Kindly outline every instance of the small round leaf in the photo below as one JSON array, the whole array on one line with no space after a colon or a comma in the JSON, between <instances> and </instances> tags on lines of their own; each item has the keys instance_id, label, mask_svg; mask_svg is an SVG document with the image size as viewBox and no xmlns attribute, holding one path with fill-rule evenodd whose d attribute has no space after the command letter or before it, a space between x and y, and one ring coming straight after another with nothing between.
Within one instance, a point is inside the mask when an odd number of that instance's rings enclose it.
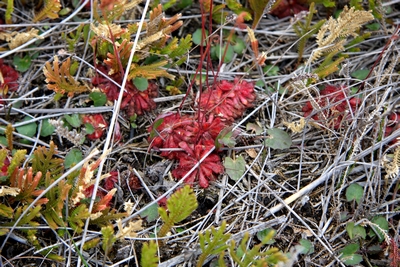
<instances>
[{"instance_id":1,"label":"small round leaf","mask_svg":"<svg viewBox=\"0 0 400 267\"><path fill-rule=\"evenodd\" d=\"M16 127L17 132L21 134L29 137L33 137L35 134L37 130L37 124L34 122L27 124L22 126ZM22 120L25 121L29 121L33 119L29 117L28 117L26 117Z\"/></svg>"},{"instance_id":2,"label":"small round leaf","mask_svg":"<svg viewBox=\"0 0 400 267\"><path fill-rule=\"evenodd\" d=\"M43 121L41 129L40 134L42 137L46 137L52 135L55 129L55 127L51 124L50 124L48 119L47 119L43 120Z\"/></svg>"},{"instance_id":3,"label":"small round leaf","mask_svg":"<svg viewBox=\"0 0 400 267\"><path fill-rule=\"evenodd\" d=\"M274 149L286 149L290 147L292 143L291 137L284 131L280 129L276 128L271 128L273 129L268 129L267 132L269 136L264 142L265 145L270 147Z\"/></svg>"},{"instance_id":4,"label":"small round leaf","mask_svg":"<svg viewBox=\"0 0 400 267\"><path fill-rule=\"evenodd\" d=\"M83 156L82 152L78 149L76 148L72 148L68 153L65 158L64 163L65 168L67 169L75 165L81 161L82 159L83 161Z\"/></svg>"},{"instance_id":5,"label":"small round leaf","mask_svg":"<svg viewBox=\"0 0 400 267\"><path fill-rule=\"evenodd\" d=\"M136 77L133 81L134 84L139 91L145 91L147 89L149 84L148 85L148 80L145 78L140 77Z\"/></svg>"},{"instance_id":6,"label":"small round leaf","mask_svg":"<svg viewBox=\"0 0 400 267\"><path fill-rule=\"evenodd\" d=\"M89 94L89 98L92 100L95 107L104 106L107 101L107 98L105 94L100 92L93 92Z\"/></svg>"},{"instance_id":7,"label":"small round leaf","mask_svg":"<svg viewBox=\"0 0 400 267\"><path fill-rule=\"evenodd\" d=\"M364 193L363 187L358 184L354 183L353 182L346 190L346 200L349 202L355 200L359 205Z\"/></svg>"},{"instance_id":8,"label":"small round leaf","mask_svg":"<svg viewBox=\"0 0 400 267\"><path fill-rule=\"evenodd\" d=\"M240 156L236 158L238 159L233 159L229 157L226 157L224 161L224 166L226 170L226 171L230 178L236 181L242 177L245 172L246 168L245 166L246 164L244 158L241 156Z\"/></svg>"}]
</instances>

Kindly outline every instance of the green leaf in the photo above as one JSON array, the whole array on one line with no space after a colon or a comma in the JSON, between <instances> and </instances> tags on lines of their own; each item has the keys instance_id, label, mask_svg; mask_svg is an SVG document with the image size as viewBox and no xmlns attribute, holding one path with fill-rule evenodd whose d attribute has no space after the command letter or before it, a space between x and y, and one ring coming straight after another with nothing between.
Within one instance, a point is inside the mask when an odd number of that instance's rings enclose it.
<instances>
[{"instance_id":1,"label":"green leaf","mask_svg":"<svg viewBox=\"0 0 400 267\"><path fill-rule=\"evenodd\" d=\"M101 232L103 236L103 238L102 247L106 254L111 250L113 245L117 239L114 235L114 230L112 226L110 224L109 226L103 227L101 228Z\"/></svg>"},{"instance_id":2,"label":"green leaf","mask_svg":"<svg viewBox=\"0 0 400 267\"><path fill-rule=\"evenodd\" d=\"M71 9L69 8L64 8L60 10L59 13L60 16L64 16L70 13L71 11Z\"/></svg>"},{"instance_id":3,"label":"green leaf","mask_svg":"<svg viewBox=\"0 0 400 267\"><path fill-rule=\"evenodd\" d=\"M268 238L268 241L264 244L268 244L270 245L274 243L276 241L272 238L274 238L276 234L276 231L274 229L270 228L266 228L266 229L259 231L256 235L258 239L262 242L267 238Z\"/></svg>"},{"instance_id":4,"label":"green leaf","mask_svg":"<svg viewBox=\"0 0 400 267\"><path fill-rule=\"evenodd\" d=\"M280 129L276 128L271 128L273 129L268 129L267 132L269 136L264 142L265 145L270 147L274 149L286 149L290 147L292 143L291 137L284 131Z\"/></svg>"},{"instance_id":5,"label":"green leaf","mask_svg":"<svg viewBox=\"0 0 400 267\"><path fill-rule=\"evenodd\" d=\"M265 74L267 76L276 76L280 74L278 73L280 69L279 68L279 67L272 65L268 65L263 68L264 75Z\"/></svg>"},{"instance_id":6,"label":"green leaf","mask_svg":"<svg viewBox=\"0 0 400 267\"><path fill-rule=\"evenodd\" d=\"M83 155L81 151L80 150L76 148L72 148L68 153L65 158L64 164L65 168L69 168L75 165L83 159Z\"/></svg>"},{"instance_id":7,"label":"green leaf","mask_svg":"<svg viewBox=\"0 0 400 267\"><path fill-rule=\"evenodd\" d=\"M235 159L233 159L229 157L226 157L224 161L224 166L226 170L226 171L230 178L236 181L240 179L245 172L246 168L246 163L243 157L241 156L239 156Z\"/></svg>"},{"instance_id":8,"label":"green leaf","mask_svg":"<svg viewBox=\"0 0 400 267\"><path fill-rule=\"evenodd\" d=\"M199 45L201 44L202 36L202 29L197 29L193 34L192 36L192 40L194 44ZM205 34L202 46L206 46L207 42L208 32L209 31L205 30Z\"/></svg>"},{"instance_id":9,"label":"green leaf","mask_svg":"<svg viewBox=\"0 0 400 267\"><path fill-rule=\"evenodd\" d=\"M10 207L4 204L0 204L0 216L12 219L13 217L13 208Z\"/></svg>"},{"instance_id":10,"label":"green leaf","mask_svg":"<svg viewBox=\"0 0 400 267\"><path fill-rule=\"evenodd\" d=\"M55 127L51 124L50 124L48 119L44 119L46 120L43 120L42 124L42 128L41 129L40 134L42 137L46 137L52 135L55 129Z\"/></svg>"},{"instance_id":11,"label":"green leaf","mask_svg":"<svg viewBox=\"0 0 400 267\"><path fill-rule=\"evenodd\" d=\"M223 129L222 129L220 133L218 135L215 141L215 145L217 150L224 146L224 145L230 148L233 148L235 145L236 144L234 136L233 137L232 127L227 127Z\"/></svg>"},{"instance_id":12,"label":"green leaf","mask_svg":"<svg viewBox=\"0 0 400 267\"><path fill-rule=\"evenodd\" d=\"M366 237L366 232L365 228L360 225L355 225L354 222L349 222L346 226L346 230L351 240L352 239L359 237L360 237L363 239L367 238Z\"/></svg>"},{"instance_id":13,"label":"green leaf","mask_svg":"<svg viewBox=\"0 0 400 267\"><path fill-rule=\"evenodd\" d=\"M344 247L340 252L344 255L348 255L356 253L359 249L359 245L354 243L355 244L350 244Z\"/></svg>"},{"instance_id":14,"label":"green leaf","mask_svg":"<svg viewBox=\"0 0 400 267\"><path fill-rule=\"evenodd\" d=\"M89 123L85 123L85 129L87 134L91 134L94 133L95 129L93 125Z\"/></svg>"},{"instance_id":15,"label":"green leaf","mask_svg":"<svg viewBox=\"0 0 400 267\"><path fill-rule=\"evenodd\" d=\"M379 226L379 228L375 226L371 225L371 229L368 234L371 237L378 235L379 240L381 243L384 239L385 241L385 233L381 232L383 231L387 233L387 232L389 229L388 221L387 221L385 217L381 216L376 216L370 221L373 223Z\"/></svg>"},{"instance_id":16,"label":"green leaf","mask_svg":"<svg viewBox=\"0 0 400 267\"><path fill-rule=\"evenodd\" d=\"M368 75L370 71L367 69L363 69L361 70L357 70L355 71L350 74L351 76L352 77L360 80L364 80Z\"/></svg>"},{"instance_id":17,"label":"green leaf","mask_svg":"<svg viewBox=\"0 0 400 267\"><path fill-rule=\"evenodd\" d=\"M16 127L17 132L21 134L29 137L33 137L35 134L37 130L37 124L34 122L27 124L22 126ZM28 121L32 120L32 118L27 116L27 117L24 118L23 121Z\"/></svg>"},{"instance_id":18,"label":"green leaf","mask_svg":"<svg viewBox=\"0 0 400 267\"><path fill-rule=\"evenodd\" d=\"M148 243L144 243L142 248L141 255L140 265L143 267L157 267L159 262L159 259L157 253L157 243L154 241L152 240Z\"/></svg>"},{"instance_id":19,"label":"green leaf","mask_svg":"<svg viewBox=\"0 0 400 267\"><path fill-rule=\"evenodd\" d=\"M30 68L31 64L31 57L28 55L26 55L22 58L18 56L14 56L13 59L13 63L15 67L16 70L20 72L25 72Z\"/></svg>"},{"instance_id":20,"label":"green leaf","mask_svg":"<svg viewBox=\"0 0 400 267\"><path fill-rule=\"evenodd\" d=\"M256 25L257 25L263 14L265 8L269 2L269 0L249 0L250 7L253 11L254 12L252 28L254 29Z\"/></svg>"},{"instance_id":21,"label":"green leaf","mask_svg":"<svg viewBox=\"0 0 400 267\"><path fill-rule=\"evenodd\" d=\"M361 255L357 254L345 254L347 255L343 255L339 258L343 261L344 264L349 265L356 265L360 263L363 259Z\"/></svg>"},{"instance_id":22,"label":"green leaf","mask_svg":"<svg viewBox=\"0 0 400 267\"><path fill-rule=\"evenodd\" d=\"M81 119L79 115L80 114L74 114L70 115L66 114L65 116L64 114L64 118L68 124L72 125L71 126L76 128L81 126Z\"/></svg>"},{"instance_id":23,"label":"green leaf","mask_svg":"<svg viewBox=\"0 0 400 267\"><path fill-rule=\"evenodd\" d=\"M150 139L154 138L154 137L158 136L157 128L163 123L164 120L165 119L161 118L159 119L153 123L152 130L150 133Z\"/></svg>"},{"instance_id":24,"label":"green leaf","mask_svg":"<svg viewBox=\"0 0 400 267\"><path fill-rule=\"evenodd\" d=\"M92 100L95 107L104 106L106 104L107 100L107 98L105 94L100 92L93 92L89 94L89 98Z\"/></svg>"},{"instance_id":25,"label":"green leaf","mask_svg":"<svg viewBox=\"0 0 400 267\"><path fill-rule=\"evenodd\" d=\"M217 46L216 44L216 55L218 59L223 60L224 63L228 63L232 61L234 55L234 51L233 47L229 44L225 44L223 47L218 44ZM226 53L225 51L226 49ZM225 56L224 54L225 52Z\"/></svg>"},{"instance_id":26,"label":"green leaf","mask_svg":"<svg viewBox=\"0 0 400 267\"><path fill-rule=\"evenodd\" d=\"M246 47L246 45L244 41L238 37L235 40L235 44L233 46L234 52L240 55L244 53L243 52Z\"/></svg>"},{"instance_id":27,"label":"green leaf","mask_svg":"<svg viewBox=\"0 0 400 267\"><path fill-rule=\"evenodd\" d=\"M372 31L378 31L380 28L380 24L378 23L372 23L367 25L366 24L366 28L367 28Z\"/></svg>"},{"instance_id":28,"label":"green leaf","mask_svg":"<svg viewBox=\"0 0 400 267\"><path fill-rule=\"evenodd\" d=\"M356 183L352 183L346 190L346 200L349 202L354 200L358 203L356 204L360 204L361 200L363 196L364 190L363 192L363 187Z\"/></svg>"},{"instance_id":29,"label":"green leaf","mask_svg":"<svg viewBox=\"0 0 400 267\"><path fill-rule=\"evenodd\" d=\"M133 82L136 87L138 90L143 92L144 91L147 89L149 84L147 79L145 78L139 77L135 77L137 78L134 78Z\"/></svg>"},{"instance_id":30,"label":"green leaf","mask_svg":"<svg viewBox=\"0 0 400 267\"><path fill-rule=\"evenodd\" d=\"M169 212L168 216L173 223L177 223L185 219L196 209L198 205L196 196L193 190L189 185L185 185L184 187L177 191L173 194L171 196L167 201L167 208Z\"/></svg>"},{"instance_id":31,"label":"green leaf","mask_svg":"<svg viewBox=\"0 0 400 267\"><path fill-rule=\"evenodd\" d=\"M296 245L296 247L300 254L312 254L314 251L314 247L311 241L305 239L301 239L299 242L299 245Z\"/></svg>"},{"instance_id":32,"label":"green leaf","mask_svg":"<svg viewBox=\"0 0 400 267\"><path fill-rule=\"evenodd\" d=\"M140 217L142 218L146 218L147 223L148 222L152 222L155 221L158 217L159 216L158 207L157 203L153 203L155 204L151 205L145 209L145 210L140 213Z\"/></svg>"}]
</instances>

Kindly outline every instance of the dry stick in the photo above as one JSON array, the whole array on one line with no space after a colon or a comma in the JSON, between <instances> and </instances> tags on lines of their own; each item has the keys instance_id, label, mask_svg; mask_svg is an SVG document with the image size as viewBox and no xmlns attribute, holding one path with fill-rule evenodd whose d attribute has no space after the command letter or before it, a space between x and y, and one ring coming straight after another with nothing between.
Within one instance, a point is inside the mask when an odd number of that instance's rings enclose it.
<instances>
[{"instance_id":1,"label":"dry stick","mask_svg":"<svg viewBox=\"0 0 400 267\"><path fill-rule=\"evenodd\" d=\"M124 76L119 94L118 99L114 106L114 111L110 123L109 131L108 131L103 150L103 155L104 157L101 161L98 170L98 174L97 174L89 207L89 213L91 213L95 202L97 192L105 161L106 155L108 153L108 149L111 143L114 131L115 124L119 113L125 87L128 80L128 76L129 72L140 36L140 33L142 29L147 11L148 10L150 1L147 0L145 5L141 19L130 55ZM85 238L89 227L90 217L88 217L85 222L84 229L82 235L82 243L80 249L81 254L85 243ZM81 265L81 259L82 258L78 257L77 267Z\"/></svg>"},{"instance_id":2,"label":"dry stick","mask_svg":"<svg viewBox=\"0 0 400 267\"><path fill-rule=\"evenodd\" d=\"M41 34L40 37L43 38L47 37L47 36L62 25L66 23L78 14L84 7L89 1L90 0L86 0L78 7L77 7L75 11L69 16L63 20L47 31ZM20 51L22 49L34 43L38 40L38 38L34 38L29 41L23 44L16 48L6 52L2 54L0 54L0 59L4 58L15 53ZM32 25L33 24L29 25L32 26Z\"/></svg>"}]
</instances>

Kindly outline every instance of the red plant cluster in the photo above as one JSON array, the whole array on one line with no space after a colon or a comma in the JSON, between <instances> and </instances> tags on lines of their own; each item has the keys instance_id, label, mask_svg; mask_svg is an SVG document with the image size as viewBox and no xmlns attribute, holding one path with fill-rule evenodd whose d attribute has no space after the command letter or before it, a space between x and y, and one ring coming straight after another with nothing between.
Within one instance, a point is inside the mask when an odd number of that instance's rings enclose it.
<instances>
[{"instance_id":1,"label":"red plant cluster","mask_svg":"<svg viewBox=\"0 0 400 267\"><path fill-rule=\"evenodd\" d=\"M172 113L160 115L149 129L151 133L149 139L151 148L162 149L161 155L170 159L175 159L179 161L178 167L171 172L176 179L182 179L194 167L198 165L196 169L185 179L185 183L192 184L197 180L200 186L204 188L208 187L210 181L215 180L224 170L218 151L215 151L206 156L214 146L220 133L224 128L229 127L234 120L243 115L246 109L252 106L252 103L256 97L254 90L254 84L235 79L234 82L222 81L216 84L215 88L206 90L197 101L198 112L192 115L182 115L178 113ZM202 161L200 160L205 156L207 157Z\"/></svg>"},{"instance_id":2,"label":"red plant cluster","mask_svg":"<svg viewBox=\"0 0 400 267\"><path fill-rule=\"evenodd\" d=\"M233 122L237 118L241 116L247 108L251 107L256 97L254 93L254 84L244 81L240 81L237 77L233 83L226 81L222 81L213 89L209 89L202 93L198 101L198 105L205 114L213 114L221 119Z\"/></svg>"},{"instance_id":3,"label":"red plant cluster","mask_svg":"<svg viewBox=\"0 0 400 267\"><path fill-rule=\"evenodd\" d=\"M311 101L308 101L302 109L305 118L312 114L311 118L315 120L320 122L325 121L325 125L328 127L333 127L335 130L340 129L343 124L343 120L348 120L350 115L345 115L346 111L350 111L354 112L360 103L360 99L355 97L348 97L348 88L341 86L327 85L324 89L320 91L320 96L314 101L318 106L321 110L317 113L314 112L314 107Z\"/></svg>"},{"instance_id":4,"label":"red plant cluster","mask_svg":"<svg viewBox=\"0 0 400 267\"><path fill-rule=\"evenodd\" d=\"M89 134L85 136L90 140L95 140L101 138L108 126L108 124L104 118L103 115L99 114L95 114L91 115L82 115L82 122L85 123L92 125L94 129L94 133Z\"/></svg>"},{"instance_id":5,"label":"red plant cluster","mask_svg":"<svg viewBox=\"0 0 400 267\"><path fill-rule=\"evenodd\" d=\"M387 125L385 129L385 136L389 136L390 135L397 130L400 129L400 113L391 113L388 118L388 121ZM390 144L393 145L400 142L396 139L392 141L391 140Z\"/></svg>"},{"instance_id":6,"label":"red plant cluster","mask_svg":"<svg viewBox=\"0 0 400 267\"><path fill-rule=\"evenodd\" d=\"M133 81L127 81L125 89L123 94L123 98L120 109L124 111L128 118L134 115L134 114L141 115L145 112L155 109L156 105L153 99L158 96L158 86L153 82L149 82L149 85L147 89L143 91L138 90L132 82ZM92 84L100 89L104 93L106 94L108 100L113 101L117 100L120 91L120 87L113 83L110 79L114 81L115 82L120 85L122 84L122 77L120 73L116 73L109 76L109 79L99 75L96 75L92 80ZM109 66L98 65L98 69L105 74L109 73Z\"/></svg>"},{"instance_id":7,"label":"red plant cluster","mask_svg":"<svg viewBox=\"0 0 400 267\"><path fill-rule=\"evenodd\" d=\"M15 91L18 89L18 85L17 81L19 77L19 75L17 71L10 66L4 64L2 59L0 59L0 95L6 95L8 91Z\"/></svg>"},{"instance_id":8,"label":"red plant cluster","mask_svg":"<svg viewBox=\"0 0 400 267\"><path fill-rule=\"evenodd\" d=\"M307 1L297 0L281 0L277 6L273 8L270 12L270 14L277 16L279 18L283 18L287 17L292 16L303 11L308 11L308 9L305 5Z\"/></svg>"}]
</instances>

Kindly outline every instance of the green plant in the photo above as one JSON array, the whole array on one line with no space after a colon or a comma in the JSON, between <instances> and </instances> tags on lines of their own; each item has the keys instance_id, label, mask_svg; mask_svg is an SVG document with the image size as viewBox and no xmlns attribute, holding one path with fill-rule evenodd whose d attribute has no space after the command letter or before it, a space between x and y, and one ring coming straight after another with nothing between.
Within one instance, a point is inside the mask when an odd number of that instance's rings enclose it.
<instances>
[{"instance_id":1,"label":"green plant","mask_svg":"<svg viewBox=\"0 0 400 267\"><path fill-rule=\"evenodd\" d=\"M193 190L190 186L186 185L173 194L167 201L167 210L161 207L158 209L160 216L164 223L160 229L158 233L158 237L164 237L176 223L180 222L185 219L196 209L198 205L196 197Z\"/></svg>"}]
</instances>

